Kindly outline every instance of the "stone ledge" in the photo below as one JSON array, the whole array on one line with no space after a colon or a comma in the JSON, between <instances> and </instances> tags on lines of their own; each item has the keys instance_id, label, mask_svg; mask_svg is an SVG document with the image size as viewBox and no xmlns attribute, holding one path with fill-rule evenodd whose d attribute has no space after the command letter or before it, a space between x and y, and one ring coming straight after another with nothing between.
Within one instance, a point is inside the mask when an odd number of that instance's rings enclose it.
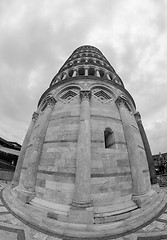
<instances>
[{"instance_id":1,"label":"stone ledge","mask_svg":"<svg viewBox=\"0 0 167 240\"><path fill-rule=\"evenodd\" d=\"M41 211L36 209L29 204L21 204L16 201L11 194L9 189L5 189L3 192L3 200L12 213L28 225L28 223L32 227L40 229L41 232L46 231L49 235L63 237L68 237L68 239L73 239L77 238L90 240L105 239L122 235L135 231L143 226L148 222L152 220L157 215L162 211L166 204L166 195L162 194L158 194L157 198L152 199L153 201L149 204L144 206L146 207L144 208L137 209L138 213L137 215L134 209L131 214L135 216L128 217L124 220L116 221L108 223L100 224L93 224L89 223L85 224L79 223L64 222L59 220L49 219L47 218L46 211Z\"/></svg>"}]
</instances>

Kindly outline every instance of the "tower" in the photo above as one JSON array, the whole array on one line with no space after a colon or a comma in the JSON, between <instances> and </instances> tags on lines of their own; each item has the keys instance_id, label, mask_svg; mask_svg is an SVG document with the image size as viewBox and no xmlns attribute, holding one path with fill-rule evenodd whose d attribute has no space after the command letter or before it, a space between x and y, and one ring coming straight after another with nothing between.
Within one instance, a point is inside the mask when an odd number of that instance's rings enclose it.
<instances>
[{"instance_id":1,"label":"tower","mask_svg":"<svg viewBox=\"0 0 167 240\"><path fill-rule=\"evenodd\" d=\"M37 110L33 115L30 125L24 140L12 184L12 190L4 190L4 198L11 208L23 219L59 237L66 236L70 238L99 239L110 237L116 234L121 234L140 226L154 216L162 209L165 203L163 194L155 191L156 177L149 145L141 120L141 116L136 110L135 102L124 86L122 81L103 54L95 47L86 45L77 48L67 60L53 79L48 89L44 92L39 101Z\"/></svg>"}]
</instances>

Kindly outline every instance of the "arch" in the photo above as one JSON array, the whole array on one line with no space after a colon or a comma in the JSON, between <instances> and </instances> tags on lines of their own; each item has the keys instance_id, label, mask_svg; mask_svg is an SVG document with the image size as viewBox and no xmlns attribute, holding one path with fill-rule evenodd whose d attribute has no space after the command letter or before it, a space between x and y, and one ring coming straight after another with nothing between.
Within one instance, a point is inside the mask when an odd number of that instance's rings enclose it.
<instances>
[{"instance_id":1,"label":"arch","mask_svg":"<svg viewBox=\"0 0 167 240\"><path fill-rule=\"evenodd\" d=\"M94 63L93 59L89 58L88 61L88 63L93 64L94 64Z\"/></svg>"},{"instance_id":2,"label":"arch","mask_svg":"<svg viewBox=\"0 0 167 240\"><path fill-rule=\"evenodd\" d=\"M89 89L91 90L93 94L94 90L96 93L96 89L98 91L103 90L108 94L110 95L112 99L116 99L117 97L113 91L105 86L101 85L99 85L95 86L97 85L91 87L93 88Z\"/></svg>"},{"instance_id":3,"label":"arch","mask_svg":"<svg viewBox=\"0 0 167 240\"><path fill-rule=\"evenodd\" d=\"M110 79L113 80L113 78L111 74L109 74Z\"/></svg>"},{"instance_id":4,"label":"arch","mask_svg":"<svg viewBox=\"0 0 167 240\"><path fill-rule=\"evenodd\" d=\"M118 84L120 84L119 80L116 78L113 80Z\"/></svg>"},{"instance_id":5,"label":"arch","mask_svg":"<svg viewBox=\"0 0 167 240\"><path fill-rule=\"evenodd\" d=\"M83 57L80 61L80 63L85 63L85 59Z\"/></svg>"},{"instance_id":6,"label":"arch","mask_svg":"<svg viewBox=\"0 0 167 240\"><path fill-rule=\"evenodd\" d=\"M123 98L126 102L126 106L129 111L132 112L133 109L134 111L134 108L130 101L129 102L129 98L128 100L126 96L125 98L125 96L121 94L120 97Z\"/></svg>"},{"instance_id":7,"label":"arch","mask_svg":"<svg viewBox=\"0 0 167 240\"><path fill-rule=\"evenodd\" d=\"M113 131L112 132L111 128L107 127L104 132L104 138L105 148L113 148L114 142L115 144L115 139Z\"/></svg>"},{"instance_id":8,"label":"arch","mask_svg":"<svg viewBox=\"0 0 167 240\"><path fill-rule=\"evenodd\" d=\"M79 96L80 87L73 85L71 86L65 87L59 91L56 95L56 99L61 102L66 103L70 102L71 101L78 96Z\"/></svg>"},{"instance_id":9,"label":"arch","mask_svg":"<svg viewBox=\"0 0 167 240\"><path fill-rule=\"evenodd\" d=\"M61 80L65 80L67 77L67 75L64 71L61 76Z\"/></svg>"},{"instance_id":10,"label":"arch","mask_svg":"<svg viewBox=\"0 0 167 240\"><path fill-rule=\"evenodd\" d=\"M68 76L71 77L73 76L74 70L73 69L68 72Z\"/></svg>"},{"instance_id":11,"label":"arch","mask_svg":"<svg viewBox=\"0 0 167 240\"><path fill-rule=\"evenodd\" d=\"M106 72L105 75L108 80L111 80L110 76L108 72Z\"/></svg>"},{"instance_id":12,"label":"arch","mask_svg":"<svg viewBox=\"0 0 167 240\"><path fill-rule=\"evenodd\" d=\"M78 70L78 74L83 76L84 74L85 76L85 69L83 68L79 68Z\"/></svg>"},{"instance_id":13,"label":"arch","mask_svg":"<svg viewBox=\"0 0 167 240\"><path fill-rule=\"evenodd\" d=\"M54 96L50 93L43 99L43 101L41 103L39 108L40 112L43 112L45 109L47 105L47 100L52 97Z\"/></svg>"},{"instance_id":14,"label":"arch","mask_svg":"<svg viewBox=\"0 0 167 240\"><path fill-rule=\"evenodd\" d=\"M43 112L46 106L46 99L44 98L38 107L38 111L41 112Z\"/></svg>"},{"instance_id":15,"label":"arch","mask_svg":"<svg viewBox=\"0 0 167 240\"><path fill-rule=\"evenodd\" d=\"M103 70L99 70L100 77L104 77L104 71Z\"/></svg>"},{"instance_id":16,"label":"arch","mask_svg":"<svg viewBox=\"0 0 167 240\"><path fill-rule=\"evenodd\" d=\"M93 76L95 75L95 71L94 68L89 68L88 71L88 75Z\"/></svg>"}]
</instances>

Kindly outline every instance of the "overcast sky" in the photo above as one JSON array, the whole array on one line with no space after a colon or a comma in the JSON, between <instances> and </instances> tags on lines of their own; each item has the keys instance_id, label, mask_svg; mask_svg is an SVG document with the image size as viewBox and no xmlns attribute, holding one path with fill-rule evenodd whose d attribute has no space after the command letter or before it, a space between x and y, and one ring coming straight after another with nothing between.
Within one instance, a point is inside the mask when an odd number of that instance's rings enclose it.
<instances>
[{"instance_id":1,"label":"overcast sky","mask_svg":"<svg viewBox=\"0 0 167 240\"><path fill-rule=\"evenodd\" d=\"M136 102L137 110L141 113L142 119L150 144L153 154L160 152L167 152L167 38L167 0L65 0L0 0L0 111L0 136L11 141L16 141L21 144L31 120L31 115L35 111L39 99L42 94L48 87L52 79L62 65L69 56L77 47L87 44L92 45L100 49L109 61L123 81L126 89L130 92Z\"/></svg>"}]
</instances>

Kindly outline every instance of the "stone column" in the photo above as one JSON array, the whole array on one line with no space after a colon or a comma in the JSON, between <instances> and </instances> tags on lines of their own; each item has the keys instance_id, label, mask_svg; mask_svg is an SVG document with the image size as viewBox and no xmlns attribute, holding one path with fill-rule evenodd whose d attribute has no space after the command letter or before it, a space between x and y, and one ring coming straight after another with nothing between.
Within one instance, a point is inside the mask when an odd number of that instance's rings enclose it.
<instances>
[{"instance_id":1,"label":"stone column","mask_svg":"<svg viewBox=\"0 0 167 240\"><path fill-rule=\"evenodd\" d=\"M92 203L90 196L91 174L91 139L90 118L90 111L89 100L91 96L91 92L89 91L80 91L81 102L80 113L80 119L78 136L77 149L76 170L75 189L74 198L72 204L73 206L82 207L89 207L93 204Z\"/></svg>"},{"instance_id":2,"label":"stone column","mask_svg":"<svg viewBox=\"0 0 167 240\"><path fill-rule=\"evenodd\" d=\"M111 79L108 73L106 73L106 75L107 79L111 80Z\"/></svg>"},{"instance_id":3,"label":"stone column","mask_svg":"<svg viewBox=\"0 0 167 240\"><path fill-rule=\"evenodd\" d=\"M137 145L133 129L132 128L130 121L130 115L129 111L127 107L126 101L123 97L118 97L116 101L116 104L120 112L121 120L122 120L123 128L127 145L128 152L131 170L132 182L132 199L139 207L145 202L145 198L144 196L146 192L146 186L144 176L143 174L141 162L139 150Z\"/></svg>"},{"instance_id":4,"label":"stone column","mask_svg":"<svg viewBox=\"0 0 167 240\"><path fill-rule=\"evenodd\" d=\"M65 80L67 78L67 74L65 73L64 72L62 79L63 80Z\"/></svg>"},{"instance_id":5,"label":"stone column","mask_svg":"<svg viewBox=\"0 0 167 240\"><path fill-rule=\"evenodd\" d=\"M88 70L89 69L85 68L85 76L88 76Z\"/></svg>"},{"instance_id":6,"label":"stone column","mask_svg":"<svg viewBox=\"0 0 167 240\"><path fill-rule=\"evenodd\" d=\"M27 167L25 179L24 178L23 185L22 194L20 194L20 197L18 196L21 200L27 203L32 200L35 196L35 187L37 175L37 172L41 154L42 148L50 118L50 117L56 101L53 97L51 97L46 100L46 103L47 105L43 112L41 116L39 128L33 140L31 153L29 157L29 162Z\"/></svg>"},{"instance_id":7,"label":"stone column","mask_svg":"<svg viewBox=\"0 0 167 240\"><path fill-rule=\"evenodd\" d=\"M96 76L99 77L100 77L100 74L98 69L96 69Z\"/></svg>"},{"instance_id":8,"label":"stone column","mask_svg":"<svg viewBox=\"0 0 167 240\"><path fill-rule=\"evenodd\" d=\"M91 193L90 189L91 185L91 139L90 116L90 111L89 100L91 96L91 92L86 90L84 91L80 91L81 102L80 111L80 119L78 137L77 147L76 166L75 189L74 196L69 213L69 221L74 223L87 224L93 224L94 219L93 216L93 208L91 198Z\"/></svg>"},{"instance_id":9,"label":"stone column","mask_svg":"<svg viewBox=\"0 0 167 240\"><path fill-rule=\"evenodd\" d=\"M37 112L34 112L32 116L32 120L25 137L23 142L21 150L19 156L16 167L14 174L13 181L12 179L11 187L13 188L17 186L19 182L21 171L21 170L23 163L24 158L26 151L30 138L32 132L36 122L39 115Z\"/></svg>"},{"instance_id":10,"label":"stone column","mask_svg":"<svg viewBox=\"0 0 167 240\"><path fill-rule=\"evenodd\" d=\"M157 182L157 178L154 165L153 159L150 147L145 131L141 120L141 116L139 112L137 112L134 114L137 124L138 125L141 136L145 150L147 158L148 164L150 175L151 184L156 184Z\"/></svg>"},{"instance_id":11,"label":"stone column","mask_svg":"<svg viewBox=\"0 0 167 240\"><path fill-rule=\"evenodd\" d=\"M73 73L72 77L76 77L77 75L77 70L75 69Z\"/></svg>"}]
</instances>

